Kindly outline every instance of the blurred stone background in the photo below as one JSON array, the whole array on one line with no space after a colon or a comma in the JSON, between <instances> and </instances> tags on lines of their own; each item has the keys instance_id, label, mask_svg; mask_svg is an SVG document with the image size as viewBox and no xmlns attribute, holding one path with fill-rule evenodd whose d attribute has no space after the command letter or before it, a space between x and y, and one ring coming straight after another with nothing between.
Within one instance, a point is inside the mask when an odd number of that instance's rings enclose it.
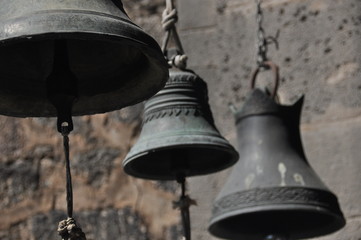
<instances>
[{"instance_id":1,"label":"blurred stone background","mask_svg":"<svg viewBox=\"0 0 361 240\"><path fill-rule=\"evenodd\" d=\"M279 31L279 49L269 45L269 57L280 66L282 79L279 94L282 104L291 104L305 93L301 128L304 147L310 163L323 180L338 197L347 221L346 227L337 233L318 239L327 240L361 240L361 234L361 74L361 0L264 0L264 27L268 35L274 35ZM124 240L180 240L181 229L178 210L172 209L172 202L179 195L177 183L169 182L153 182L132 178L123 173L121 165L122 160L136 140L141 128L142 103L122 110L100 115L78 117L74 119L75 130L70 137L74 192L75 217L81 225L89 240L119 239ZM65 175L61 138L55 130L55 119L21 119L0 116L0 240L40 240L59 239L56 232L58 222L65 217ZM189 61L189 67L197 72L208 84L211 105L218 129L233 145L237 146L233 117L228 107L230 103L240 108L249 89L250 74L256 65L256 40L255 1L223 0L177 0L179 15L178 27ZM206 231L213 201L229 174L230 169L220 173L189 179L189 194L198 201L198 206L191 207L193 238L199 240L214 240ZM122 0L131 19L160 42L162 35L160 24L164 0ZM267 72L260 74L260 85L267 85L269 76Z\"/></svg>"}]
</instances>

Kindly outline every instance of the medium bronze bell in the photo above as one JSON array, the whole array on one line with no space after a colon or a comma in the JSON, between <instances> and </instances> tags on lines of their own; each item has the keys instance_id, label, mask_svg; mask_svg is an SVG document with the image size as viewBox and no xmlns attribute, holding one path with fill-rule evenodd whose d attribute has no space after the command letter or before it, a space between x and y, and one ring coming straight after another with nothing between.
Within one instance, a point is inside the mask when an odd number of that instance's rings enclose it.
<instances>
[{"instance_id":1,"label":"medium bronze bell","mask_svg":"<svg viewBox=\"0 0 361 240\"><path fill-rule=\"evenodd\" d=\"M345 226L345 220L340 209L337 198L322 182L308 163L305 157L301 141L299 129L299 121L303 98L292 106L284 106L277 104L265 94L259 90L254 90L247 99L242 110L236 114L236 119L240 158L229 178L215 202L209 230L214 235L221 238L231 239L260 240L272 235L285 236L285 239L298 239L315 237L331 233Z\"/></svg>"},{"instance_id":2,"label":"medium bronze bell","mask_svg":"<svg viewBox=\"0 0 361 240\"><path fill-rule=\"evenodd\" d=\"M221 136L215 126L208 102L207 89L206 83L194 73L183 71L171 71L169 79L165 87L153 97L146 102L145 107L143 126L138 142L133 147L126 157L123 163L125 172L133 176L142 178L158 180L174 180L180 177L184 177L212 173L227 168L237 161L238 155L234 148Z\"/></svg>"},{"instance_id":3,"label":"medium bronze bell","mask_svg":"<svg viewBox=\"0 0 361 240\"><path fill-rule=\"evenodd\" d=\"M65 41L69 67L76 80L70 83L77 92L72 114L77 115L94 114L119 109L125 106L139 102L152 96L163 87L168 77L168 66L156 41L130 21L123 8L121 0L36 0L32 1L12 0L2 2L0 10L0 74L1 78L0 97L0 114L18 117L52 117L57 115L55 107L49 102L47 85L53 85L47 79L54 69L55 41ZM67 84L65 79L63 85Z\"/></svg>"}]
</instances>

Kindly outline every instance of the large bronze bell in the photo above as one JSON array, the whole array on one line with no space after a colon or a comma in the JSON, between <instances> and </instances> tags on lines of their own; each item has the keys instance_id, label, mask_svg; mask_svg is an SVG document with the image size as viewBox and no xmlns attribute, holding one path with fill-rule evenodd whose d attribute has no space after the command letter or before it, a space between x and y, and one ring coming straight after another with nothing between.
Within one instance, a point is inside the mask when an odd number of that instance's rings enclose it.
<instances>
[{"instance_id":1,"label":"large bronze bell","mask_svg":"<svg viewBox=\"0 0 361 240\"><path fill-rule=\"evenodd\" d=\"M163 87L168 77L168 67L161 51L157 43L130 20L124 11L121 0L36 0L32 1L13 0L2 1L0 11L0 74L1 78L0 95L0 114L19 117L52 117L57 115L56 109L48 99L49 95L47 87L54 84L48 81L48 77L54 69L55 42L60 41L65 42L70 70L75 77L68 87L76 89L76 101L73 106L72 115L79 115L100 113L118 109L141 101L152 96ZM63 85L68 84L65 79Z\"/></svg>"},{"instance_id":2,"label":"large bronze bell","mask_svg":"<svg viewBox=\"0 0 361 240\"><path fill-rule=\"evenodd\" d=\"M136 177L159 180L173 180L179 177L184 177L212 173L228 167L235 163L238 159L238 155L234 148L221 136L215 126L208 102L207 89L206 83L194 73L183 71L171 71L169 79L165 87L153 97L146 102L145 107L143 126L138 142L133 147L126 157L123 163L125 172Z\"/></svg>"},{"instance_id":3,"label":"large bronze bell","mask_svg":"<svg viewBox=\"0 0 361 240\"><path fill-rule=\"evenodd\" d=\"M221 238L232 239L257 240L264 239L268 236L277 235L283 236L287 239L297 239L314 237L331 233L345 226L345 220L340 209L336 196L324 185L308 163L303 150L299 129L299 123L300 113L303 101L302 99L292 106L284 106L277 104L269 97L259 90L254 90L246 101L243 109L236 114L236 119L240 158L229 178L215 202L209 230L214 235Z\"/></svg>"}]
</instances>

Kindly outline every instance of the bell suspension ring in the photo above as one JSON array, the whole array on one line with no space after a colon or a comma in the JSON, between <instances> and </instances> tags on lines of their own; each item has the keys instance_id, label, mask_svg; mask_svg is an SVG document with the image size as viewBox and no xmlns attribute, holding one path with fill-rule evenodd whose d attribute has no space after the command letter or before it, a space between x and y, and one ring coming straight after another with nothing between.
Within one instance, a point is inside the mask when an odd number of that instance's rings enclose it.
<instances>
[{"instance_id":1,"label":"bell suspension ring","mask_svg":"<svg viewBox=\"0 0 361 240\"><path fill-rule=\"evenodd\" d=\"M261 65L266 67L272 71L274 75L274 85L273 89L270 94L270 95L272 99L276 99L279 85L279 69L278 65L277 65L271 61L266 61ZM262 68L261 66L258 66L252 74L251 79L251 88L252 90L255 89L255 88L257 77Z\"/></svg>"}]
</instances>

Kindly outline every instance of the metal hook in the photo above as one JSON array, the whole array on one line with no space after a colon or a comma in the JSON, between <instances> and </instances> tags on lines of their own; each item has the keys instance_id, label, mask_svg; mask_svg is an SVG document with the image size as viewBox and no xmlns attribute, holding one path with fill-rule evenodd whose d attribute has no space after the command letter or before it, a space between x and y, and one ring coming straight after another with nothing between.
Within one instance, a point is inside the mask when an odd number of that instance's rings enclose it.
<instances>
[{"instance_id":1,"label":"metal hook","mask_svg":"<svg viewBox=\"0 0 361 240\"><path fill-rule=\"evenodd\" d=\"M272 99L275 99L277 92L279 84L279 67L274 63L270 61L265 61L262 66L257 67L253 73L251 79L251 89L253 89L255 88L255 84L258 74L260 71L262 67L270 68L274 74L274 87L271 96Z\"/></svg>"}]
</instances>

